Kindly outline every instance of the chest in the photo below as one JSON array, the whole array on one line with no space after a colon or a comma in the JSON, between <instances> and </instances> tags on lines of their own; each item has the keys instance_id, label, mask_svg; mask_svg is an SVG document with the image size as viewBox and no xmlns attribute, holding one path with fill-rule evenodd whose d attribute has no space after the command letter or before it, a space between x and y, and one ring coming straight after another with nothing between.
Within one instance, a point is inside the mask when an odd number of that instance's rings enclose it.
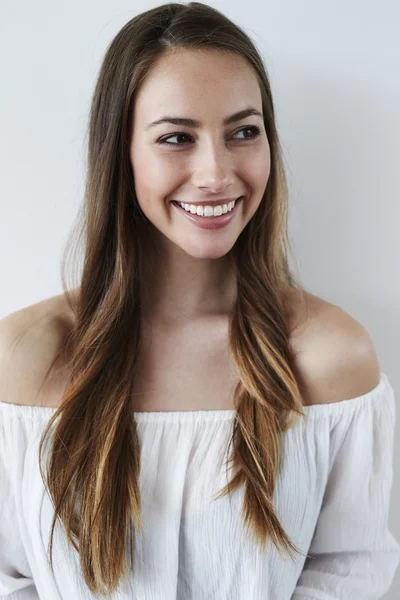
<instances>
[{"instance_id":1,"label":"chest","mask_svg":"<svg viewBox=\"0 0 400 600\"><path fill-rule=\"evenodd\" d=\"M144 329L139 360L138 375L135 379L133 409L137 411L168 411L234 409L234 390L239 379L230 353L228 341L228 326L226 322L208 326L193 324L173 329L156 327Z\"/></svg>"},{"instance_id":2,"label":"chest","mask_svg":"<svg viewBox=\"0 0 400 600\"><path fill-rule=\"evenodd\" d=\"M139 429L143 475L140 480L141 513L145 527L135 534L135 569L121 587L120 599L141 598L161 598L165 600L192 600L203 598L234 600L269 598L290 600L304 563L301 556L291 565L268 545L262 555L244 526L242 515L244 487L235 490L229 498L225 496L215 501L215 496L227 483L225 463L229 432L219 414L214 421L197 414L195 423L179 417L177 421L166 423L164 419L142 423ZM30 565L40 598L59 600L67 598L81 599L83 586L77 553L69 546L61 528L56 527L54 533L54 573L49 568L46 553L54 510L49 497L44 488L37 460L31 460L20 483L17 519L23 524ZM301 430L289 431L285 438L282 467L274 496L274 501L287 534L306 554L315 528L322 500L329 463L324 439L313 432L308 438L301 426ZM14 531L10 522L9 538L13 540ZM95 600L95 596L86 591L85 598ZM31 457L37 455L37 440Z\"/></svg>"}]
</instances>

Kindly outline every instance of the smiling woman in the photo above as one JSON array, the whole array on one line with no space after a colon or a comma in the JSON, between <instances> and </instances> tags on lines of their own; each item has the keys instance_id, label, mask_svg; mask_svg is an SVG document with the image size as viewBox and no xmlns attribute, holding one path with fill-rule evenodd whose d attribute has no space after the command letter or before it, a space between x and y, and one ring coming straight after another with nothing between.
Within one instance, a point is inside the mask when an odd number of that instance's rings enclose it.
<instances>
[{"instance_id":1,"label":"smiling woman","mask_svg":"<svg viewBox=\"0 0 400 600\"><path fill-rule=\"evenodd\" d=\"M246 33L214 8L195 2L166 4L141 13L126 24L108 46L93 94L89 125L88 170L80 233L85 242L81 285L68 290L63 272L64 294L9 315L0 325L0 599L92 600L118 592L121 599L198 600L380 598L388 589L399 561L400 548L388 528L395 409L393 388L380 368L372 341L365 328L342 310L305 291L289 267L288 194L270 84L261 56Z\"/></svg>"}]
</instances>

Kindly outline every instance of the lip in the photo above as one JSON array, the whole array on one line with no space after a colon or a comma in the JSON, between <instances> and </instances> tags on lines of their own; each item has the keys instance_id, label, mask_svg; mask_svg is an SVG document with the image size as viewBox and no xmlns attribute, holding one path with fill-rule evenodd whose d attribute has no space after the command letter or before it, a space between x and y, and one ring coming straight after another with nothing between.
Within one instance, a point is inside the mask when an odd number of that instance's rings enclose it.
<instances>
[{"instance_id":1,"label":"lip","mask_svg":"<svg viewBox=\"0 0 400 600\"><path fill-rule=\"evenodd\" d=\"M172 203L176 210L183 214L183 216L187 217L192 223L203 229L218 229L223 227L230 223L234 217L243 199L243 196L241 196L236 200L234 208L229 212L216 217L205 217L185 211L183 208L173 202Z\"/></svg>"},{"instance_id":2,"label":"lip","mask_svg":"<svg viewBox=\"0 0 400 600\"><path fill-rule=\"evenodd\" d=\"M197 202L187 202L196 206L212 206L214 207L223 204L227 204L232 201L237 199L242 196L237 197L236 195L235 197L229 198L222 198L218 200L201 201ZM186 202L182 200L175 200L175 201L184 203L185 204Z\"/></svg>"}]
</instances>

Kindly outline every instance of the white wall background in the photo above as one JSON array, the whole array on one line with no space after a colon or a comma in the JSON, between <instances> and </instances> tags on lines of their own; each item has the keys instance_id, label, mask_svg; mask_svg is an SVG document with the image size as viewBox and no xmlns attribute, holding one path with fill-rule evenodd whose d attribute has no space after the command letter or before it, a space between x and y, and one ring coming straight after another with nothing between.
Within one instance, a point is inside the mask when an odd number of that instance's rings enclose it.
<instances>
[{"instance_id":1,"label":"white wall background","mask_svg":"<svg viewBox=\"0 0 400 600\"><path fill-rule=\"evenodd\" d=\"M280 134L286 160L291 194L291 236L303 283L308 290L342 307L367 327L377 347L381 367L392 382L400 414L400 187L399 176L400 150L400 4L395 0L338 0L334 2L287 0L209 1L245 29L263 53L271 80ZM24 306L61 292L60 255L83 195L85 150L84 134L94 82L107 44L131 17L163 2L86 0L63 3L47 1L3 1L0 6L1 124L0 151L0 261L1 277L0 318ZM395 457L393 493L390 525L397 540L400 535L400 462ZM385 598L393 600L400 598L400 571ZM400 423L396 427L395 456L400 452Z\"/></svg>"}]
</instances>

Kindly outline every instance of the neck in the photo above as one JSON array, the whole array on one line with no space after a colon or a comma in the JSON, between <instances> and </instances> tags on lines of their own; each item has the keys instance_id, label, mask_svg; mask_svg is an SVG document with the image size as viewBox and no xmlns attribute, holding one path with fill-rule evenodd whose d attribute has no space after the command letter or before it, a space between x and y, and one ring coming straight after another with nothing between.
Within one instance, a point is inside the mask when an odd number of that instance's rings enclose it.
<instances>
[{"instance_id":1,"label":"neck","mask_svg":"<svg viewBox=\"0 0 400 600\"><path fill-rule=\"evenodd\" d=\"M206 318L223 317L232 314L237 294L236 276L231 253L216 259L201 259L190 256L176 245L169 244L167 251L161 252L159 244L155 250L143 252L143 259L144 267L141 271L141 279L142 313L144 319L148 321L159 321L167 324L187 322Z\"/></svg>"}]
</instances>

